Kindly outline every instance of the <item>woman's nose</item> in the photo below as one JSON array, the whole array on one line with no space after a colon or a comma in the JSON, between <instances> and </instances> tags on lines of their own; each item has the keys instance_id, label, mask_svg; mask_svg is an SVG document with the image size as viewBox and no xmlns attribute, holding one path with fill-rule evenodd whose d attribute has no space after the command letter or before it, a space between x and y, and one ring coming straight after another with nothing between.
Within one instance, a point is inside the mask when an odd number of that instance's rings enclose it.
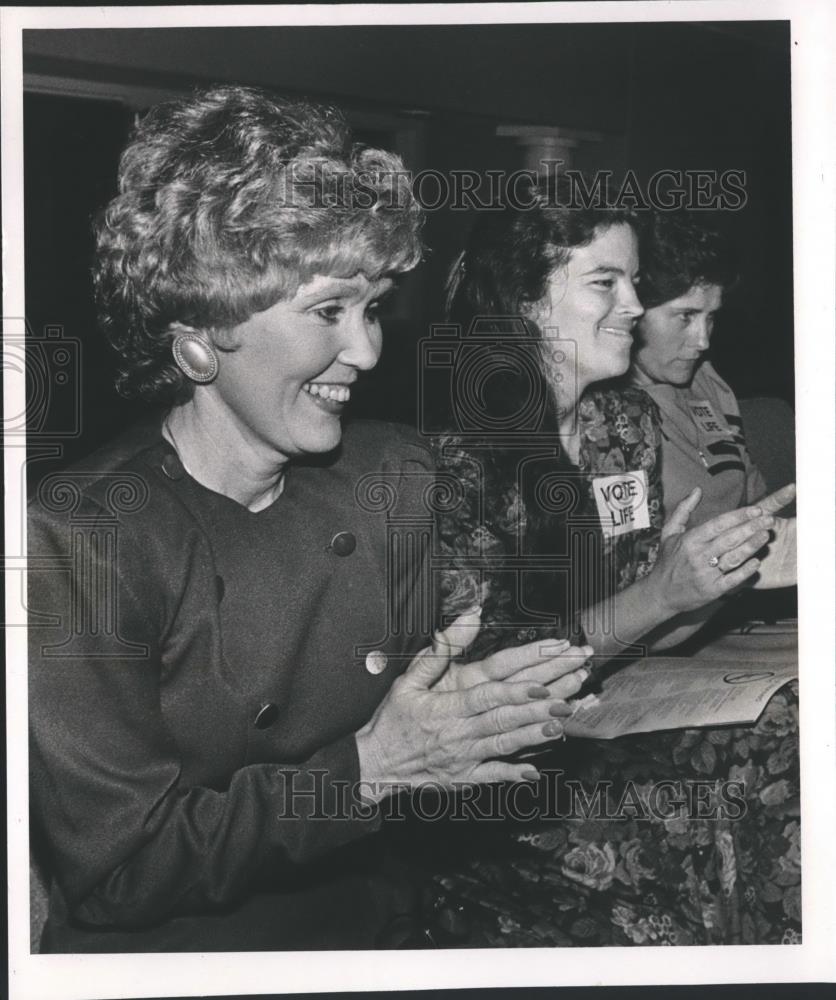
<instances>
[{"instance_id":1,"label":"woman's nose","mask_svg":"<svg viewBox=\"0 0 836 1000\"><path fill-rule=\"evenodd\" d=\"M711 326L708 320L704 318L699 318L692 324L693 336L693 348L703 351L707 350L710 345Z\"/></svg>"},{"instance_id":2,"label":"woman's nose","mask_svg":"<svg viewBox=\"0 0 836 1000\"><path fill-rule=\"evenodd\" d=\"M618 308L621 313L637 318L644 313L644 308L641 304L637 296L633 283L628 281L623 283L621 294L619 298Z\"/></svg>"},{"instance_id":3,"label":"woman's nose","mask_svg":"<svg viewBox=\"0 0 836 1000\"><path fill-rule=\"evenodd\" d=\"M342 364L363 371L372 369L377 363L380 356L382 344L382 337L379 323L370 323L364 318L346 322L344 330L344 341L338 359Z\"/></svg>"}]
</instances>

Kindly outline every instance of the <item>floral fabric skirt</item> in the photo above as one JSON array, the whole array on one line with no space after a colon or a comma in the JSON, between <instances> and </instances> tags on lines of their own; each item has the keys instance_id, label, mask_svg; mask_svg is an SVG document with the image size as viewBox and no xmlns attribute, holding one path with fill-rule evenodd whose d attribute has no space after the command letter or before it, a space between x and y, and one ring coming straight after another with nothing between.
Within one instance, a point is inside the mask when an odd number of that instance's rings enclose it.
<instances>
[{"instance_id":1,"label":"floral fabric skirt","mask_svg":"<svg viewBox=\"0 0 836 1000\"><path fill-rule=\"evenodd\" d=\"M545 775L538 795L552 796L545 808L522 809L516 818L451 820L421 836L428 885L425 902L436 945L444 947L657 945L798 943L801 939L801 894L797 685L793 682L776 693L753 726L685 730L602 741L577 740L555 757L556 769Z\"/></svg>"}]
</instances>

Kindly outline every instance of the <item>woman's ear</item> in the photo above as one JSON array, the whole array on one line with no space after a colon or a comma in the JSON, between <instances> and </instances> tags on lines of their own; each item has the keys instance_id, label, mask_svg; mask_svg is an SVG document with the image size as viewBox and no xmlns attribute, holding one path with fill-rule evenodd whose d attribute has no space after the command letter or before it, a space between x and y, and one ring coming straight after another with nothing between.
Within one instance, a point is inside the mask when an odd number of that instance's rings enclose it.
<instances>
[{"instance_id":1,"label":"woman's ear","mask_svg":"<svg viewBox=\"0 0 836 1000\"><path fill-rule=\"evenodd\" d=\"M542 315L543 310L541 301L533 303L523 303L520 310L523 319L537 324Z\"/></svg>"},{"instance_id":2,"label":"woman's ear","mask_svg":"<svg viewBox=\"0 0 836 1000\"><path fill-rule=\"evenodd\" d=\"M528 329L530 335L539 340L542 336L543 327L550 314L548 299L544 298L532 303L525 303L520 307L520 311Z\"/></svg>"},{"instance_id":3,"label":"woman's ear","mask_svg":"<svg viewBox=\"0 0 836 1000\"><path fill-rule=\"evenodd\" d=\"M218 356L206 335L181 324L173 324L169 327L172 355L176 365L189 380L199 384L211 383L217 375L219 366Z\"/></svg>"}]
</instances>

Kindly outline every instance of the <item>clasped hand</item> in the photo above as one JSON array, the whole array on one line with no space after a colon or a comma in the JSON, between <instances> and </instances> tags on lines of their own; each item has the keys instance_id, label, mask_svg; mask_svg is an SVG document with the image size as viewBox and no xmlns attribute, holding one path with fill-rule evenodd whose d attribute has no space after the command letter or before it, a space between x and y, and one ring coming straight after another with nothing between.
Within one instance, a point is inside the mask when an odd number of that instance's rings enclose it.
<instances>
[{"instance_id":1,"label":"clasped hand","mask_svg":"<svg viewBox=\"0 0 836 1000\"><path fill-rule=\"evenodd\" d=\"M530 764L498 760L525 748L552 741L563 734L562 719L572 714L564 699L578 690L588 674L579 668L592 652L586 648L574 649L568 643L548 640L504 650L472 664L450 664L475 638L479 625L478 610L459 617L426 648L417 655L403 675L397 679L368 724L356 734L361 776L370 798L380 799L394 788L434 783L445 786L536 779L540 776Z\"/></svg>"}]
</instances>

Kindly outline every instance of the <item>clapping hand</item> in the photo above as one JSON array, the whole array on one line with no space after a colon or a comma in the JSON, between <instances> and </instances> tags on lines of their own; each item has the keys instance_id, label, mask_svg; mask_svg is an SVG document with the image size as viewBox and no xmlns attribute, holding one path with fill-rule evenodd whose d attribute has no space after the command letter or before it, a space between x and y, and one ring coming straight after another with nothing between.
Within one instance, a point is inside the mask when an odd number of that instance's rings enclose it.
<instances>
[{"instance_id":1,"label":"clapping hand","mask_svg":"<svg viewBox=\"0 0 836 1000\"><path fill-rule=\"evenodd\" d=\"M421 651L394 684L368 724L356 736L361 775L369 798L380 799L394 789L432 783L447 786L505 781L536 780L539 776L530 764L500 760L522 749L551 741L563 734L562 719L572 714L564 699L554 697L544 683L557 680L552 662L561 646L542 642L497 653L474 665L467 675L473 683L469 687L437 686L452 660L470 644L477 634L478 612L460 617L435 638L434 645ZM582 653L568 657L567 662L576 673ZM568 687L581 685L578 677Z\"/></svg>"},{"instance_id":2,"label":"clapping hand","mask_svg":"<svg viewBox=\"0 0 836 1000\"><path fill-rule=\"evenodd\" d=\"M693 529L687 527L690 516L701 500L701 490L697 487L677 507L663 528L659 555L651 575L656 583L660 601L671 615L693 610L729 593L755 576L761 565L755 554L770 541L770 533L775 526L773 511L780 508L778 495L768 498L765 503L743 508L720 515Z\"/></svg>"},{"instance_id":3,"label":"clapping hand","mask_svg":"<svg viewBox=\"0 0 836 1000\"><path fill-rule=\"evenodd\" d=\"M481 660L465 663L451 662L434 686L435 691L462 691L485 682L503 680L547 685L552 698L566 699L576 694L590 674L583 666L594 653L591 646L575 647L567 639L544 639L516 647L504 649ZM462 614L443 632L436 637L436 647L446 646L442 653L451 661L462 655L474 640L481 626L480 611L476 608Z\"/></svg>"}]
</instances>

